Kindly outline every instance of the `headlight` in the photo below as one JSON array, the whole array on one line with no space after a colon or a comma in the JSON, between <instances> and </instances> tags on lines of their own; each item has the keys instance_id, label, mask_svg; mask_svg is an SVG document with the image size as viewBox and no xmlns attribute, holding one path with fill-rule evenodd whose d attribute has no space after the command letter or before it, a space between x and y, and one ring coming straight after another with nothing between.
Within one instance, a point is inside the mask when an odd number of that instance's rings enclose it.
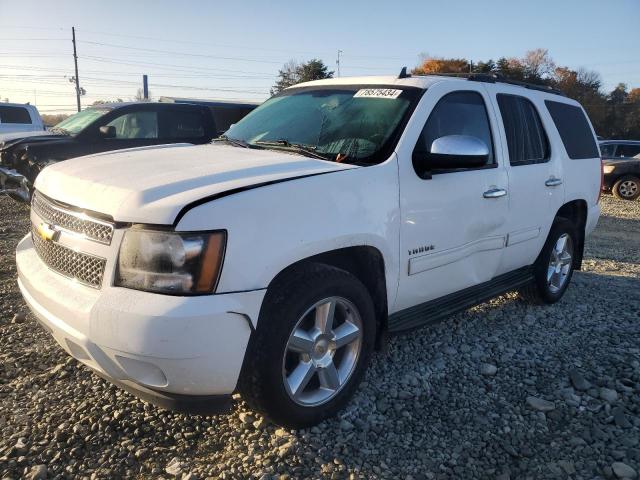
<instances>
[{"instance_id":1,"label":"headlight","mask_svg":"<svg viewBox=\"0 0 640 480\"><path fill-rule=\"evenodd\" d=\"M116 274L115 285L135 289L170 294L205 294L214 293L221 270L226 242L226 232L220 231L210 233L196 232L183 233L148 230L132 228L126 231L120 249Z\"/></svg>"},{"instance_id":2,"label":"headlight","mask_svg":"<svg viewBox=\"0 0 640 480\"><path fill-rule=\"evenodd\" d=\"M604 166L603 167L603 172L607 174L608 174L612 173L615 169L615 166L613 165L606 165Z\"/></svg>"}]
</instances>

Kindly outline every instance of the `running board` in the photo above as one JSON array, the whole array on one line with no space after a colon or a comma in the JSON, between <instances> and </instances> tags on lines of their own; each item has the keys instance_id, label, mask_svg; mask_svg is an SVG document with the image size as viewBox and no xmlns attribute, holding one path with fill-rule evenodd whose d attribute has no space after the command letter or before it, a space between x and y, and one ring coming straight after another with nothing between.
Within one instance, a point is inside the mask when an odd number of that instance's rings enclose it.
<instances>
[{"instance_id":1,"label":"running board","mask_svg":"<svg viewBox=\"0 0 640 480\"><path fill-rule=\"evenodd\" d=\"M533 275L531 267L526 267L498 276L491 280L439 298L406 309L388 316L388 328L390 333L397 333L413 329L439 321L453 314L484 302L490 299L525 285L533 280Z\"/></svg>"}]
</instances>

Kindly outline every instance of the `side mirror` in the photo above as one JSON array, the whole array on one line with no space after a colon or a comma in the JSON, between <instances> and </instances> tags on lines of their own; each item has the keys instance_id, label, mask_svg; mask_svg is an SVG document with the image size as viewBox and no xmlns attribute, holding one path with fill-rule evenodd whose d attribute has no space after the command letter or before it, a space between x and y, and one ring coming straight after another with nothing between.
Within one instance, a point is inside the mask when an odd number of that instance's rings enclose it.
<instances>
[{"instance_id":1,"label":"side mirror","mask_svg":"<svg viewBox=\"0 0 640 480\"><path fill-rule=\"evenodd\" d=\"M431 146L430 152L417 152L420 158L414 159L418 161L418 165L424 172L428 172L439 169L445 169L472 168L484 166L489 158L489 148L483 141L476 137L465 135L448 135L435 139Z\"/></svg>"},{"instance_id":2,"label":"side mirror","mask_svg":"<svg viewBox=\"0 0 640 480\"><path fill-rule=\"evenodd\" d=\"M115 138L116 136L116 130L115 126L110 125L112 126L100 126L99 128L100 136L103 138Z\"/></svg>"}]
</instances>

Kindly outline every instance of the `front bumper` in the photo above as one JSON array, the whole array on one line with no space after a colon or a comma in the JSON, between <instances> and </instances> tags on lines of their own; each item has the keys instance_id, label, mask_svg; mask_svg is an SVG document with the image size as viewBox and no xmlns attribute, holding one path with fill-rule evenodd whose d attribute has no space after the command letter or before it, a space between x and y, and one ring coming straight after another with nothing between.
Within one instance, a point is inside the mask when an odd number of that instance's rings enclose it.
<instances>
[{"instance_id":1,"label":"front bumper","mask_svg":"<svg viewBox=\"0 0 640 480\"><path fill-rule=\"evenodd\" d=\"M0 167L0 194L5 194L19 201L28 203L30 198L30 193L29 182L27 178L13 169L9 169L5 167Z\"/></svg>"},{"instance_id":2,"label":"front bumper","mask_svg":"<svg viewBox=\"0 0 640 480\"><path fill-rule=\"evenodd\" d=\"M265 290L227 294L187 297L163 295L104 285L98 290L77 283L50 270L40 259L33 247L31 236L27 235L19 243L16 253L19 286L23 296L40 323L68 353L104 377L149 402L171 409L207 413L207 404L213 412L223 409L236 386L250 335L255 327Z\"/></svg>"}]
</instances>

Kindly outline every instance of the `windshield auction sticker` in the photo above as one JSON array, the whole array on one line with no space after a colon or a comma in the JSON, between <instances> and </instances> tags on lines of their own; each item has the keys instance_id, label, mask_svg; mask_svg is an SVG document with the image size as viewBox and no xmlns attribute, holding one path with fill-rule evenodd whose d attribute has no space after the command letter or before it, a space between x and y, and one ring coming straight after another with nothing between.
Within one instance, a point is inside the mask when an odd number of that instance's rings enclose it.
<instances>
[{"instance_id":1,"label":"windshield auction sticker","mask_svg":"<svg viewBox=\"0 0 640 480\"><path fill-rule=\"evenodd\" d=\"M403 90L397 89L386 89L372 88L370 89L360 89L355 93L354 98L382 98L395 99L399 97Z\"/></svg>"}]
</instances>

